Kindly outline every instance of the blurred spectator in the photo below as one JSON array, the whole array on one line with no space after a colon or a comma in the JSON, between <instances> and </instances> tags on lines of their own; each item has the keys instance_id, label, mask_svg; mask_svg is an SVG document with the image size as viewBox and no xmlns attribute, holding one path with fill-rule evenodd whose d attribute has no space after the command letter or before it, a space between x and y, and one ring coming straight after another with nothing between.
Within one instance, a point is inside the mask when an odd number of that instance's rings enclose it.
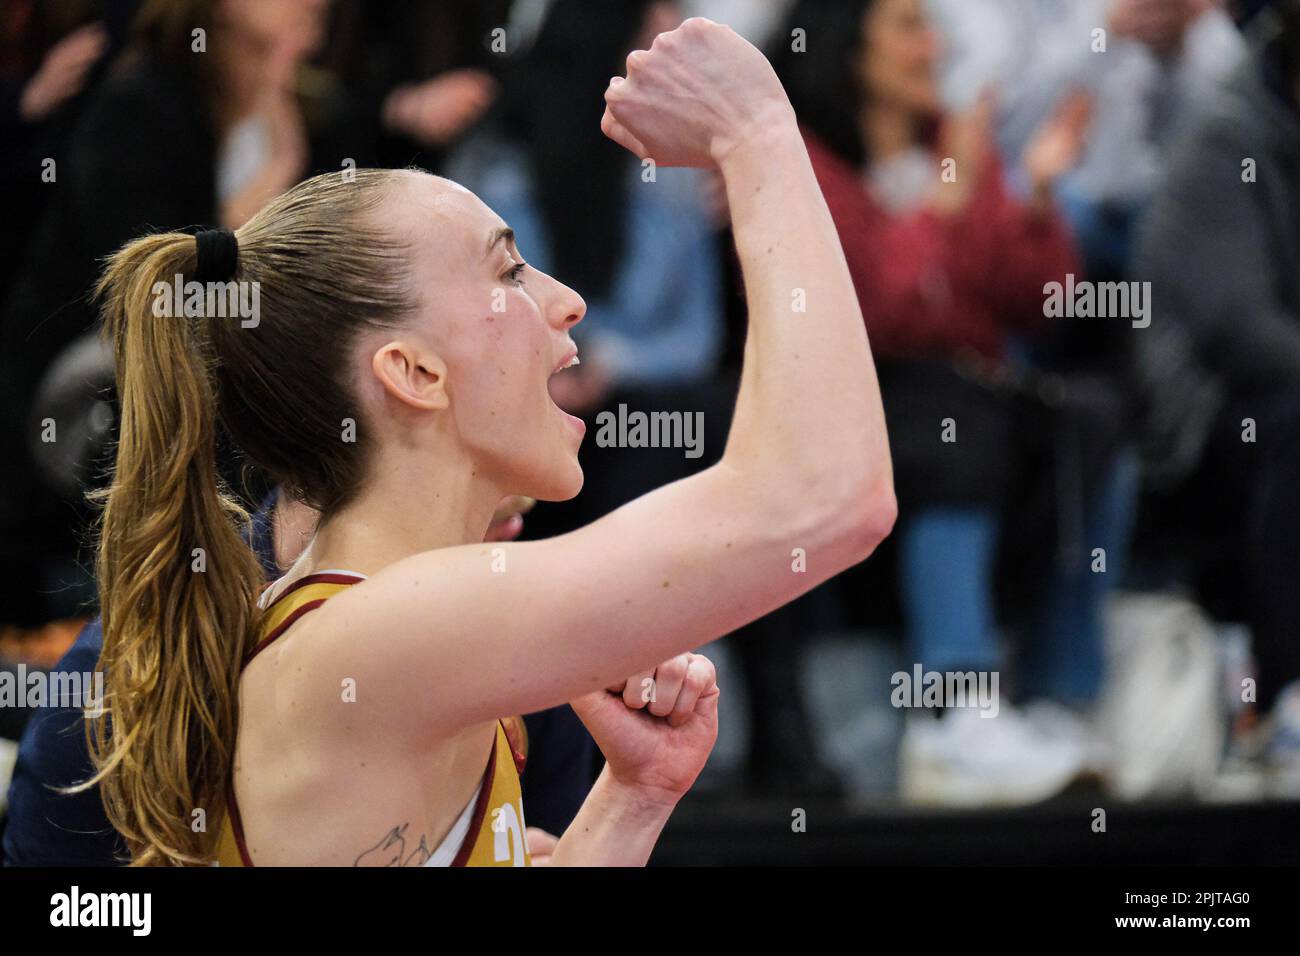
<instances>
[{"instance_id":1,"label":"blurred spectator","mask_svg":"<svg viewBox=\"0 0 1300 956\"><path fill-rule=\"evenodd\" d=\"M339 4L329 45L321 62L339 75L363 104L362 114L372 118L380 135L377 147L377 164L393 167L415 164L436 171L442 168L447 149L488 110L499 90L495 75L509 56L526 43L526 30L511 13L531 5L503 0L389 0L381 4L347 0Z\"/></svg>"},{"instance_id":2,"label":"blurred spectator","mask_svg":"<svg viewBox=\"0 0 1300 956\"><path fill-rule=\"evenodd\" d=\"M1246 570L1245 614L1252 629L1258 666L1258 705L1272 717L1266 758L1280 790L1300 794L1300 597L1295 586L1300 577L1300 307L1300 2L1281 0L1252 25L1256 51L1238 67L1195 131L1176 151L1142 229L1136 274L1152 282L1157 310L1142 352L1152 385L1153 420L1188 434L1164 439L1162 447L1200 449L1178 499L1178 521L1231 565ZM1179 414L1191 396L1221 395L1216 416L1204 421Z\"/></svg>"},{"instance_id":3,"label":"blurred spectator","mask_svg":"<svg viewBox=\"0 0 1300 956\"><path fill-rule=\"evenodd\" d=\"M998 139L1007 156L1019 157L1041 125L1073 91L1084 90L1091 96L1095 116L1079 167L1062 177L1060 195L1078 236L1091 278L1119 276L1129 262L1131 226L1165 168L1165 152L1195 111L1242 55L1242 42L1230 19L1213 0L928 0L948 49L942 81L947 102L965 108L985 88L995 89L999 104Z\"/></svg>"},{"instance_id":4,"label":"blurred spectator","mask_svg":"<svg viewBox=\"0 0 1300 956\"><path fill-rule=\"evenodd\" d=\"M53 181L39 187L50 191L49 203L0 318L0 446L5 473L0 518L0 617L23 625L71 615L89 595L89 576L76 567L78 507L58 502L37 477L30 458L48 413L31 406L39 382L57 356L91 328L95 318L87 298L101 258L144 231L206 224L239 225L270 198L299 180L311 167L307 127L295 82L298 65L322 42L326 0L146 0L137 16L134 38L79 117Z\"/></svg>"},{"instance_id":5,"label":"blurred spectator","mask_svg":"<svg viewBox=\"0 0 1300 956\"><path fill-rule=\"evenodd\" d=\"M4 299L51 191L39 187L45 160L60 161L72 120L109 47L109 35L103 24L90 21L93 5L70 2L53 11L50 4L27 0L15 0L0 9L0 136L6 147L0 155L0 175L9 184L30 183L31 188L9 188L0 193L0 213L7 225L0 239L0 304Z\"/></svg>"},{"instance_id":6,"label":"blurred spectator","mask_svg":"<svg viewBox=\"0 0 1300 956\"><path fill-rule=\"evenodd\" d=\"M1042 697L1085 708L1095 700L1102 679L1101 610L1108 575L1090 574L1083 551L1102 546L1114 557L1122 550L1126 497L1114 464L1121 412L1108 397L1077 388L1075 402L1043 403L1037 385L1048 384L1025 360L1025 344L1044 324L1043 286L1077 270L1072 236L1053 204L1053 184L1077 162L1088 125L1088 101L1078 97L1067 99L1028 141L1021 157L1028 179L1025 202L1008 190L991 132L992 102L984 97L964 114L943 118L935 70L939 47L919 0L842 0L796 4L773 58L799 116L862 303L885 398L900 506L897 540L904 611L913 658L931 671L1005 671L1006 658L998 643L996 592L999 544L1025 561L1036 601L1026 633L1022 697ZM902 745L903 792L912 799L945 802L1021 802L1044 798L1069 783L1084 763L1084 726L1067 709L1038 705L1039 723L1057 728L1049 737L1004 702L996 720L981 720L973 710L951 709L939 720L910 720ZM806 31L806 49L788 39L795 28ZM945 441L945 421L956 431Z\"/></svg>"}]
</instances>

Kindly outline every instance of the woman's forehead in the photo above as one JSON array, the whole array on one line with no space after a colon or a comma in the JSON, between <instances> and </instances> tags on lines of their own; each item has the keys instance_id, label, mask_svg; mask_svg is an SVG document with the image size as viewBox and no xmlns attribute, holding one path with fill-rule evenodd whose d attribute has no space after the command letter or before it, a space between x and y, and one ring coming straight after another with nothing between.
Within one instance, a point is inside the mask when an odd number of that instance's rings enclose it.
<instances>
[{"instance_id":1,"label":"woman's forehead","mask_svg":"<svg viewBox=\"0 0 1300 956\"><path fill-rule=\"evenodd\" d=\"M449 259L462 260L467 264L481 261L491 237L505 225L501 218L468 189L450 180L428 174L414 173L402 183L397 208L398 214L405 219L422 246L430 247Z\"/></svg>"},{"instance_id":2,"label":"woman's forehead","mask_svg":"<svg viewBox=\"0 0 1300 956\"><path fill-rule=\"evenodd\" d=\"M411 172L400 178L393 211L396 220L415 242L445 264L467 267L482 260L491 237L506 225L482 200L458 183L425 173Z\"/></svg>"}]
</instances>

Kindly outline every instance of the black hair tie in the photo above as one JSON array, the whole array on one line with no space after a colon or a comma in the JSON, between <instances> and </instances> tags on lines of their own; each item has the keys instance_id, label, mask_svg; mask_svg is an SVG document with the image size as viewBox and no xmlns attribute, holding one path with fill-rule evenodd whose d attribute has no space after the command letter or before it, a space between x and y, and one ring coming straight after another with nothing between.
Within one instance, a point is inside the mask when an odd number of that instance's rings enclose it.
<instances>
[{"instance_id":1,"label":"black hair tie","mask_svg":"<svg viewBox=\"0 0 1300 956\"><path fill-rule=\"evenodd\" d=\"M197 263L194 278L200 282L218 281L223 282L233 278L238 264L238 243L234 231L222 228L198 231L195 235Z\"/></svg>"}]
</instances>

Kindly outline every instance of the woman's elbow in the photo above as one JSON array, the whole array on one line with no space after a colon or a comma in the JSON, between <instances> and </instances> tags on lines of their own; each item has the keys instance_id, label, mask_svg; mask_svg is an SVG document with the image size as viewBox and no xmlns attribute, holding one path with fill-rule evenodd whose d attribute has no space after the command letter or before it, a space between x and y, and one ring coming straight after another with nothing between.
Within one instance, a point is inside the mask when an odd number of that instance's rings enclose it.
<instances>
[{"instance_id":1,"label":"woman's elbow","mask_svg":"<svg viewBox=\"0 0 1300 956\"><path fill-rule=\"evenodd\" d=\"M897 519L898 509L892 476L886 475L867 487L859 497L853 512L851 549L856 557L855 563L869 557L892 531Z\"/></svg>"},{"instance_id":2,"label":"woman's elbow","mask_svg":"<svg viewBox=\"0 0 1300 956\"><path fill-rule=\"evenodd\" d=\"M892 478L887 472L885 475L857 483L842 496L826 498L822 501L836 501L820 513L817 523L835 555L834 563L842 570L853 566L868 558L892 531L897 517L897 506Z\"/></svg>"}]
</instances>

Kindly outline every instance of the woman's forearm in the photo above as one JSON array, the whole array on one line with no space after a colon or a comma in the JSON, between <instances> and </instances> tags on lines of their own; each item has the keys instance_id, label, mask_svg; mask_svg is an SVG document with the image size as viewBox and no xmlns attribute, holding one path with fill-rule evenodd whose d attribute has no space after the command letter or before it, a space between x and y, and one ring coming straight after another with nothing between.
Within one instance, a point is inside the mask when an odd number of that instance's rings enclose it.
<instances>
[{"instance_id":1,"label":"woman's forearm","mask_svg":"<svg viewBox=\"0 0 1300 956\"><path fill-rule=\"evenodd\" d=\"M797 127L792 120L776 122L729 151L721 160L750 313L741 387L724 460L746 473L777 478L775 492L786 500L823 501L844 515L883 525L882 538L893 518L892 473L882 405L860 307L836 230Z\"/></svg>"},{"instance_id":2,"label":"woman's forearm","mask_svg":"<svg viewBox=\"0 0 1300 956\"><path fill-rule=\"evenodd\" d=\"M669 795L658 795L627 787L615 781L606 766L571 824L557 844L550 861L552 866L645 866L677 800Z\"/></svg>"}]
</instances>

